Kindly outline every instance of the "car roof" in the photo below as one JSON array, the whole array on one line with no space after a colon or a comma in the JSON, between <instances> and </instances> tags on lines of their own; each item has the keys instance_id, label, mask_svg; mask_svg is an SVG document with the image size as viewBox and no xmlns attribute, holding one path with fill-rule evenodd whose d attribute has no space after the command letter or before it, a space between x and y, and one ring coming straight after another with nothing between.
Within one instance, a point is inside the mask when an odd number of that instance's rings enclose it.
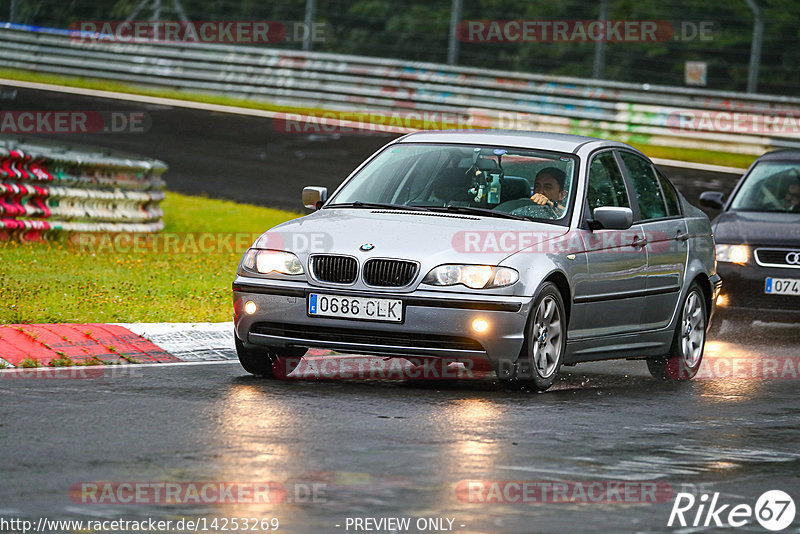
<instances>
[{"instance_id":1,"label":"car roof","mask_svg":"<svg viewBox=\"0 0 800 534\"><path fill-rule=\"evenodd\" d=\"M800 160L800 150L796 149L781 149L766 153L759 157L756 161L777 160Z\"/></svg>"},{"instance_id":2,"label":"car roof","mask_svg":"<svg viewBox=\"0 0 800 534\"><path fill-rule=\"evenodd\" d=\"M395 142L419 142L481 144L518 147L572 153L576 153L580 147L589 143L595 143L599 146L633 148L624 143L585 136L537 131L511 130L496 130L466 130L422 131L409 134L400 138Z\"/></svg>"}]
</instances>

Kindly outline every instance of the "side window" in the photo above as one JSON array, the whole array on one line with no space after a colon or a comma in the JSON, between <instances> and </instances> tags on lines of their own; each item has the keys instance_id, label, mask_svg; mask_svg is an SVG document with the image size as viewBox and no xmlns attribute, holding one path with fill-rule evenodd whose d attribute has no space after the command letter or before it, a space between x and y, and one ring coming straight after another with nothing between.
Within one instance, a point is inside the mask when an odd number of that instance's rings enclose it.
<instances>
[{"instance_id":1,"label":"side window","mask_svg":"<svg viewBox=\"0 0 800 534\"><path fill-rule=\"evenodd\" d=\"M637 197L642 221L667 217L667 210L661 189L652 164L648 161L630 152L621 151L620 155L631 179L634 192Z\"/></svg>"},{"instance_id":2,"label":"side window","mask_svg":"<svg viewBox=\"0 0 800 534\"><path fill-rule=\"evenodd\" d=\"M597 207L609 206L614 207L630 207L629 201L623 178L612 152L608 151L595 156L590 164L587 188L587 201L591 215Z\"/></svg>"},{"instance_id":3,"label":"side window","mask_svg":"<svg viewBox=\"0 0 800 534\"><path fill-rule=\"evenodd\" d=\"M680 206L677 194L675 188L663 174L656 169L658 179L665 197L668 214L668 216L681 216Z\"/></svg>"}]
</instances>

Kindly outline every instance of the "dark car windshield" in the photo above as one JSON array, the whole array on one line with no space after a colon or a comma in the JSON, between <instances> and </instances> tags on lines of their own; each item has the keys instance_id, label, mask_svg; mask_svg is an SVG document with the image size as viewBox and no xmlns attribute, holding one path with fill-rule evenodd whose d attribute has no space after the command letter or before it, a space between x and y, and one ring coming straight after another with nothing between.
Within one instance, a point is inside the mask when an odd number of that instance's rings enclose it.
<instances>
[{"instance_id":1,"label":"dark car windshield","mask_svg":"<svg viewBox=\"0 0 800 534\"><path fill-rule=\"evenodd\" d=\"M731 210L752 211L787 212L800 212L800 162L761 161L757 163L750 172L731 203Z\"/></svg>"},{"instance_id":2,"label":"dark car windshield","mask_svg":"<svg viewBox=\"0 0 800 534\"><path fill-rule=\"evenodd\" d=\"M516 148L489 146L403 143L390 146L371 161L331 199L326 208L366 206L370 204L381 204L389 208L413 207L436 211L467 211L472 208L471 214L491 216L515 215L523 218L566 223L567 210L574 193L575 157L567 154ZM547 196L547 205L537 205L530 200L535 190Z\"/></svg>"}]
</instances>

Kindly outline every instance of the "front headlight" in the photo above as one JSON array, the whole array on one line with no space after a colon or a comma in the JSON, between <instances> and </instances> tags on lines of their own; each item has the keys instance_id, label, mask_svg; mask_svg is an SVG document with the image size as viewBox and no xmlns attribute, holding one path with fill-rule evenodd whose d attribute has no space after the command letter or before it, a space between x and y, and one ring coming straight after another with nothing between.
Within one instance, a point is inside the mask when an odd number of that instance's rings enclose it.
<instances>
[{"instance_id":1,"label":"front headlight","mask_svg":"<svg viewBox=\"0 0 800 534\"><path fill-rule=\"evenodd\" d=\"M305 273L297 256L289 252L272 250L267 250L249 249L245 254L243 262L243 266L248 269L263 274L268 274L274 272L289 275L299 275Z\"/></svg>"},{"instance_id":2,"label":"front headlight","mask_svg":"<svg viewBox=\"0 0 800 534\"><path fill-rule=\"evenodd\" d=\"M438 286L448 286L462 284L473 289L484 289L507 286L516 283L520 277L516 270L506 267L479 265L464 265L450 264L437 266L428 273L422 281L423 284Z\"/></svg>"},{"instance_id":3,"label":"front headlight","mask_svg":"<svg viewBox=\"0 0 800 534\"><path fill-rule=\"evenodd\" d=\"M740 264L744 264L748 262L750 255L749 247L744 245L716 244L716 254L718 262L723 262Z\"/></svg>"}]
</instances>

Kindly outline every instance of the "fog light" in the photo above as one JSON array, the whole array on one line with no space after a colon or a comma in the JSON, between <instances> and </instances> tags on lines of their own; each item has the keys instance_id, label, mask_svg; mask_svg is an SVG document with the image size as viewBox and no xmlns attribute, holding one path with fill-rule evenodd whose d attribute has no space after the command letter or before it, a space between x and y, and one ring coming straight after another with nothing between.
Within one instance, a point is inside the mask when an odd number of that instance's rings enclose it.
<instances>
[{"instance_id":1,"label":"fog light","mask_svg":"<svg viewBox=\"0 0 800 534\"><path fill-rule=\"evenodd\" d=\"M717 297L716 304L719 307L724 307L728 305L728 299L727 295L721 294Z\"/></svg>"},{"instance_id":2,"label":"fog light","mask_svg":"<svg viewBox=\"0 0 800 534\"><path fill-rule=\"evenodd\" d=\"M257 308L256 304L252 301L247 301L244 306L244 311L249 315L256 313L257 309Z\"/></svg>"},{"instance_id":3,"label":"fog light","mask_svg":"<svg viewBox=\"0 0 800 534\"><path fill-rule=\"evenodd\" d=\"M473 321L472 326L473 330L478 333L482 333L486 331L489 327L489 323L485 319L479 318Z\"/></svg>"}]
</instances>

